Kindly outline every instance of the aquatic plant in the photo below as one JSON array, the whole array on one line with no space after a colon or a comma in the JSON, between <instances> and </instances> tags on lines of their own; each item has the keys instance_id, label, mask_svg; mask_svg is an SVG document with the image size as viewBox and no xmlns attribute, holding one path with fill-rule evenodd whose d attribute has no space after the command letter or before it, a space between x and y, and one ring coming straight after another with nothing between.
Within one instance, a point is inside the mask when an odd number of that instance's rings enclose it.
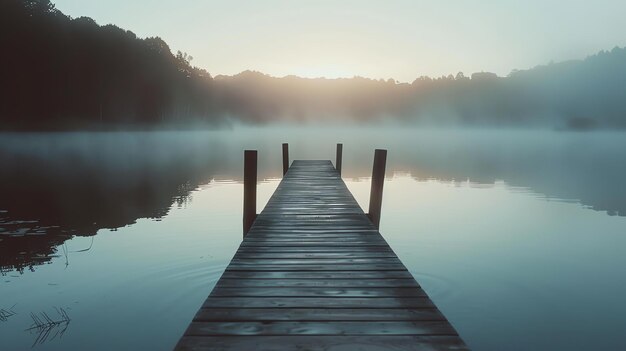
<instances>
[{"instance_id":1,"label":"aquatic plant","mask_svg":"<svg viewBox=\"0 0 626 351\"><path fill-rule=\"evenodd\" d=\"M12 306L7 310L8 309L0 309L0 321L4 322L5 321L10 317L16 314L17 313L13 311L13 309L15 306L15 304Z\"/></svg>"},{"instance_id":2,"label":"aquatic plant","mask_svg":"<svg viewBox=\"0 0 626 351\"><path fill-rule=\"evenodd\" d=\"M30 316L34 323L26 331L37 332L37 337L32 346L43 343L49 340L53 340L57 337L61 338L67 329L71 320L66 311L62 308L53 307L59 316L54 319L48 315L44 310L38 314L30 312Z\"/></svg>"}]
</instances>

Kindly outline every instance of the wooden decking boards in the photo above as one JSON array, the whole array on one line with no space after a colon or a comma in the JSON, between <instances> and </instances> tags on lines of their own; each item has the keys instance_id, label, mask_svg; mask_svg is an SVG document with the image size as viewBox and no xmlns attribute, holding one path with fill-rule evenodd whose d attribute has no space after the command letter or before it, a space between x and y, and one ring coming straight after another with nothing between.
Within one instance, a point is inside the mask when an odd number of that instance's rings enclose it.
<instances>
[{"instance_id":1,"label":"wooden decking boards","mask_svg":"<svg viewBox=\"0 0 626 351\"><path fill-rule=\"evenodd\" d=\"M437 350L468 350L457 333L410 274L354 199L330 161L294 161L265 208L258 216L226 270L176 346L176 350Z\"/></svg>"}]
</instances>

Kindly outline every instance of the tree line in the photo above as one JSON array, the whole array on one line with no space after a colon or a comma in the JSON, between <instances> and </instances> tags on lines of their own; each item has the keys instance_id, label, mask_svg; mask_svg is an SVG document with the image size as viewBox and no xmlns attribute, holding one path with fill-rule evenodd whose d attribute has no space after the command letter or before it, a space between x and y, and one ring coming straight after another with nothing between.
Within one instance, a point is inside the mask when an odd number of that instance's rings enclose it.
<instances>
[{"instance_id":1,"label":"tree line","mask_svg":"<svg viewBox=\"0 0 626 351\"><path fill-rule=\"evenodd\" d=\"M0 5L0 35L4 53L0 57L0 67L3 85L0 108L0 119L4 129L49 129L88 128L111 125L144 125L167 121L173 123L188 122L190 115L216 123L211 98L211 78L207 71L189 65L191 57L179 51L175 56L160 37L139 38L133 33L113 25L100 26L89 17L71 18L63 14L48 0L1 0Z\"/></svg>"},{"instance_id":2,"label":"tree line","mask_svg":"<svg viewBox=\"0 0 626 351\"><path fill-rule=\"evenodd\" d=\"M452 126L541 127L569 129L626 128L626 49L618 48L598 53L583 60L545 65L499 77L492 73L480 72L467 76L461 72L437 78L420 77L411 83L399 83L392 79L380 80L357 77L345 79L309 79L290 76L279 78L248 70L233 76L212 76L205 70L191 65L192 57L182 52L174 53L160 37L139 38L133 33L113 25L99 25L89 17L71 18L58 11L49 0L3 0L0 4L0 37L5 55L0 55L0 70L3 92L0 96L0 129L22 130L165 127L169 128L216 127L235 122L259 124L278 121L299 122L375 122L386 121L407 124Z\"/></svg>"}]
</instances>

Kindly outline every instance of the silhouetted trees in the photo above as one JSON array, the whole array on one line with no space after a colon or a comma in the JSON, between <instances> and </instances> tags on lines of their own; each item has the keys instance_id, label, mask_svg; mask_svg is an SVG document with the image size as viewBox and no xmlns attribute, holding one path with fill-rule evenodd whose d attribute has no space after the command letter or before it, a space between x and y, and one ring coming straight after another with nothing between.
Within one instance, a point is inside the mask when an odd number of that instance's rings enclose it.
<instances>
[{"instance_id":1,"label":"silhouetted trees","mask_svg":"<svg viewBox=\"0 0 626 351\"><path fill-rule=\"evenodd\" d=\"M3 50L0 60L3 91L0 102L0 121L4 129L47 129L88 128L118 124L142 126L162 122L177 124L200 118L206 121L218 122L213 113L211 99L211 77L206 71L190 66L191 56L181 53L174 56L165 42L159 38L138 39L135 34L113 25L100 26L92 19L85 17L73 19L59 12L49 0L1 0L0 5L0 35Z\"/></svg>"},{"instance_id":2,"label":"silhouetted trees","mask_svg":"<svg viewBox=\"0 0 626 351\"><path fill-rule=\"evenodd\" d=\"M3 53L0 57L0 73L2 89L0 96L0 129L54 129L118 128L162 126L187 128L198 123L211 127L234 120L250 123L263 123L277 121L348 121L367 122L384 120L423 125L496 126L527 126L565 129L626 128L626 49L618 48L589 57L585 60L551 64L524 71L514 71L506 78L487 72L474 73L468 76L462 72L437 78L420 77L410 84L399 83L392 79L379 80L356 77L348 79L308 79L291 76L276 78L258 72L246 71L234 76L218 76L213 79L208 72L191 65L192 57L182 52L172 53L167 43L157 37L141 39L131 32L112 25L100 26L88 17L72 19L58 11L49 0L1 0L0 5L0 37Z\"/></svg>"}]
</instances>

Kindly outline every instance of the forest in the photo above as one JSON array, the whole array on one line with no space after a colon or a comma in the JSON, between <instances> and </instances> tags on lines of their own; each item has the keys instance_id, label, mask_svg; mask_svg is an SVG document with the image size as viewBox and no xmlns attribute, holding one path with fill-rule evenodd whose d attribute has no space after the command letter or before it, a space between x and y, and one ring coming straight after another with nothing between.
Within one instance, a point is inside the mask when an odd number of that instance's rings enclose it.
<instances>
[{"instance_id":1,"label":"forest","mask_svg":"<svg viewBox=\"0 0 626 351\"><path fill-rule=\"evenodd\" d=\"M134 33L111 24L100 25L88 17L72 18L57 10L49 0L3 0L0 4L0 39L4 54L0 56L0 130L47 130L224 128L237 123L259 124L281 122L350 123L387 123L429 126L521 127L582 130L626 128L626 49L617 47L579 60L549 64L512 72L504 78L488 72L462 73L434 78L422 76L409 83L401 83L391 79L374 79L359 77L335 79L312 79L293 76L275 77L249 70L233 76L212 76L204 69L192 65L192 56L182 52L173 53L167 43L158 37L138 38Z\"/></svg>"}]
</instances>

